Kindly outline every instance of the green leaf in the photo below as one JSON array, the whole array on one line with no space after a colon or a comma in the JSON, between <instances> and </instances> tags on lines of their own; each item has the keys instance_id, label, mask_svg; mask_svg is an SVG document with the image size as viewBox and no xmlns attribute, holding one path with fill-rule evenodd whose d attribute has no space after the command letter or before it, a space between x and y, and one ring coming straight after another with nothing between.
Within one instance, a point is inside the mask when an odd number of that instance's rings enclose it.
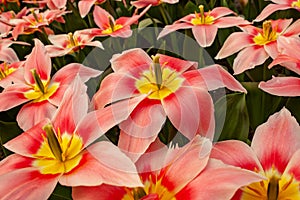
<instances>
[{"instance_id":1,"label":"green leaf","mask_svg":"<svg viewBox=\"0 0 300 200\"><path fill-rule=\"evenodd\" d=\"M72 197L71 193L72 195L71 188L69 187L63 186L59 184L58 184L53 192L49 198L49 200L72 200Z\"/></svg>"},{"instance_id":2,"label":"green leaf","mask_svg":"<svg viewBox=\"0 0 300 200\"><path fill-rule=\"evenodd\" d=\"M275 112L280 110L283 106L284 100L282 97L274 96L264 92L258 88L258 82L242 82L243 86L247 89L248 93L246 96L247 108L248 108L250 123L250 127L254 130L255 130L257 126L263 123L267 120L269 116Z\"/></svg>"},{"instance_id":3,"label":"green leaf","mask_svg":"<svg viewBox=\"0 0 300 200\"><path fill-rule=\"evenodd\" d=\"M245 98L245 94L238 93L234 93L225 96L218 100L215 105L215 110L216 128L214 141L221 140L236 139L244 141L247 141L248 136L249 132L249 118Z\"/></svg>"},{"instance_id":4,"label":"green leaf","mask_svg":"<svg viewBox=\"0 0 300 200\"><path fill-rule=\"evenodd\" d=\"M157 24L159 23L163 23L157 19L154 18L150 19L152 18L147 18L139 22L138 29L141 29L149 26L155 23Z\"/></svg>"},{"instance_id":5,"label":"green leaf","mask_svg":"<svg viewBox=\"0 0 300 200\"><path fill-rule=\"evenodd\" d=\"M191 1L189 1L184 7L184 9L183 14L186 15L193 13L196 11L198 11L198 9L197 5L196 5Z\"/></svg>"}]
</instances>

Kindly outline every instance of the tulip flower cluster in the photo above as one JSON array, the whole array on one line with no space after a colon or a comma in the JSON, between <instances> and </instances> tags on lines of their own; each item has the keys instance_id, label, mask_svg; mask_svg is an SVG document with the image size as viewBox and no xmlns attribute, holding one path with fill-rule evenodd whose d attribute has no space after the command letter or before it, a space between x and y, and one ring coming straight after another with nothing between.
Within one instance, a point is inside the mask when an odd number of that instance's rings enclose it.
<instances>
[{"instance_id":1,"label":"tulip flower cluster","mask_svg":"<svg viewBox=\"0 0 300 200\"><path fill-rule=\"evenodd\" d=\"M300 117L299 113L300 79L300 0L249 1L245 0L204 1L192 0L187 1L171 0L65 0L1 0L0 6L0 200L44 200L48 199L101 200L248 200L269 200L300 199Z\"/></svg>"}]
</instances>

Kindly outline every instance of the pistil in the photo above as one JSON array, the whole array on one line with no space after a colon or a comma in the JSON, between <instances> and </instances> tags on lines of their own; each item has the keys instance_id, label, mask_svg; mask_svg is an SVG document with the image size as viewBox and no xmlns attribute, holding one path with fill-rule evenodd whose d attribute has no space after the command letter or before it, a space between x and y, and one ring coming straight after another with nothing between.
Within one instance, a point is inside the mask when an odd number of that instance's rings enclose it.
<instances>
[{"instance_id":1,"label":"pistil","mask_svg":"<svg viewBox=\"0 0 300 200\"><path fill-rule=\"evenodd\" d=\"M275 177L273 175L269 181L267 192L267 199L270 200L276 200L278 199L279 191L279 180L281 180Z\"/></svg>"},{"instance_id":2,"label":"pistil","mask_svg":"<svg viewBox=\"0 0 300 200\"><path fill-rule=\"evenodd\" d=\"M57 137L51 124L48 124L44 126L43 129L46 133L47 139L48 144L52 153L55 157L58 160L63 161L62 154L63 152Z\"/></svg>"},{"instance_id":3,"label":"pistil","mask_svg":"<svg viewBox=\"0 0 300 200\"><path fill-rule=\"evenodd\" d=\"M41 80L39 76L36 71L36 69L34 69L31 71L35 82L39 90L44 94L46 93L44 85Z\"/></svg>"},{"instance_id":4,"label":"pistil","mask_svg":"<svg viewBox=\"0 0 300 200\"><path fill-rule=\"evenodd\" d=\"M159 63L159 57L157 54L156 56L152 56L154 68L155 78L158 89L161 89L162 83L162 72L161 67Z\"/></svg>"}]
</instances>

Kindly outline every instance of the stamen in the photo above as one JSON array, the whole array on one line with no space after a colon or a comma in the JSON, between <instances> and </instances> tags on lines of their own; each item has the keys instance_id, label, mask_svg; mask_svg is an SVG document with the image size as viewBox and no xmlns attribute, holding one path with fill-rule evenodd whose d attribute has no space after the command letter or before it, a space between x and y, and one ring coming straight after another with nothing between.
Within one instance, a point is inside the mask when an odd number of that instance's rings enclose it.
<instances>
[{"instance_id":1,"label":"stamen","mask_svg":"<svg viewBox=\"0 0 300 200\"><path fill-rule=\"evenodd\" d=\"M109 24L112 32L114 32L114 28L115 24L112 18L110 16L109 18Z\"/></svg>"},{"instance_id":2,"label":"stamen","mask_svg":"<svg viewBox=\"0 0 300 200\"><path fill-rule=\"evenodd\" d=\"M268 186L267 193L267 199L270 200L276 200L278 199L279 191L279 183L278 183L280 179L276 178L277 177L272 176L270 179Z\"/></svg>"},{"instance_id":3,"label":"stamen","mask_svg":"<svg viewBox=\"0 0 300 200\"><path fill-rule=\"evenodd\" d=\"M271 21L267 20L269 21L264 21L263 24L263 35L264 35L266 39L269 39L267 40L271 39L272 30L272 26Z\"/></svg>"},{"instance_id":4,"label":"stamen","mask_svg":"<svg viewBox=\"0 0 300 200\"><path fill-rule=\"evenodd\" d=\"M72 33L68 33L69 40L71 44L72 47L76 46L76 42L74 41L73 34Z\"/></svg>"},{"instance_id":5,"label":"stamen","mask_svg":"<svg viewBox=\"0 0 300 200\"><path fill-rule=\"evenodd\" d=\"M133 190L133 194L134 200L138 200L147 195L145 191L142 187L137 187L139 188L134 188Z\"/></svg>"},{"instance_id":6,"label":"stamen","mask_svg":"<svg viewBox=\"0 0 300 200\"><path fill-rule=\"evenodd\" d=\"M157 56L152 56L154 68L155 77L156 81L156 83L159 89L161 88L162 82L162 72L161 67L159 63L159 56L155 55Z\"/></svg>"},{"instance_id":7,"label":"stamen","mask_svg":"<svg viewBox=\"0 0 300 200\"><path fill-rule=\"evenodd\" d=\"M56 136L52 126L51 124L48 124L44 126L43 129L46 133L47 137L47 141L49 145L51 151L57 160L63 161L62 156L62 150L59 142Z\"/></svg>"},{"instance_id":8,"label":"stamen","mask_svg":"<svg viewBox=\"0 0 300 200\"><path fill-rule=\"evenodd\" d=\"M45 92L45 88L39 76L36 71L36 69L32 69L34 70L31 70L34 80L40 91L44 94L45 94L46 90Z\"/></svg>"},{"instance_id":9,"label":"stamen","mask_svg":"<svg viewBox=\"0 0 300 200\"><path fill-rule=\"evenodd\" d=\"M201 23L204 24L205 24L205 20L204 11L204 6L203 5L199 5L200 12L201 18Z\"/></svg>"}]
</instances>

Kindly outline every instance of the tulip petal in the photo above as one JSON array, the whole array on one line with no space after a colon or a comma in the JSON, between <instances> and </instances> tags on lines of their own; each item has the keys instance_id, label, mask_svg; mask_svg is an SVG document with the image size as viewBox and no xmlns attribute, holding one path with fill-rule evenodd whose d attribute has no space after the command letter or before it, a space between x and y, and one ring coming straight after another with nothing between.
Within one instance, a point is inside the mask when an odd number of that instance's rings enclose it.
<instances>
[{"instance_id":1,"label":"tulip petal","mask_svg":"<svg viewBox=\"0 0 300 200\"><path fill-rule=\"evenodd\" d=\"M146 95L143 95L130 99L127 101L122 101L111 105L102 109L95 111L89 113L83 120L79 122L78 127L76 131L83 139L85 146L87 146L93 142L102 135L110 129L121 122L128 118L137 105L146 98Z\"/></svg>"},{"instance_id":2,"label":"tulip petal","mask_svg":"<svg viewBox=\"0 0 300 200\"><path fill-rule=\"evenodd\" d=\"M193 34L196 40L201 47L207 47L211 46L214 41L215 38L217 34L218 28L216 25L212 24L213 25L204 25L194 26L192 29Z\"/></svg>"},{"instance_id":3,"label":"tulip petal","mask_svg":"<svg viewBox=\"0 0 300 200\"><path fill-rule=\"evenodd\" d=\"M300 134L298 134L300 131L300 127L296 120L286 108L283 108L280 112L276 113L269 117L268 121L257 128L254 135L251 146L258 157L265 171L274 167L281 173L283 172L292 156L296 151L298 149L300 149Z\"/></svg>"},{"instance_id":4,"label":"tulip petal","mask_svg":"<svg viewBox=\"0 0 300 200\"><path fill-rule=\"evenodd\" d=\"M263 169L256 155L252 149L246 144L244 142L232 140L227 140L229 141L225 141L217 142L214 146L212 150L211 155L210 157L213 158L218 159L222 161L226 164L235 166L250 170L252 171L257 170L261 170ZM238 154L236 153L239 152Z\"/></svg>"},{"instance_id":5,"label":"tulip petal","mask_svg":"<svg viewBox=\"0 0 300 200\"><path fill-rule=\"evenodd\" d=\"M163 107L168 117L176 129L189 139L191 139L197 134L213 139L214 129L213 105L211 97L206 90L184 86L183 86L174 93L163 99L162 102Z\"/></svg>"},{"instance_id":6,"label":"tulip petal","mask_svg":"<svg viewBox=\"0 0 300 200\"><path fill-rule=\"evenodd\" d=\"M241 17L223 17L225 18L220 18L215 20L214 23L218 28L226 28L234 26L249 24L251 23L249 22L248 21Z\"/></svg>"},{"instance_id":7,"label":"tulip petal","mask_svg":"<svg viewBox=\"0 0 300 200\"><path fill-rule=\"evenodd\" d=\"M12 172L21 168L27 168L32 166L33 159L27 157L21 156L17 154L12 154L3 159L0 163L0 167L1 171L0 172L0 176L8 173Z\"/></svg>"},{"instance_id":8,"label":"tulip petal","mask_svg":"<svg viewBox=\"0 0 300 200\"><path fill-rule=\"evenodd\" d=\"M0 176L0 189L1 199L10 200L8 199L20 200L25 198L29 200L44 199L48 199L55 187L57 183L58 179L58 175L41 175L36 169L32 168L23 168L25 169L20 169Z\"/></svg>"},{"instance_id":9,"label":"tulip petal","mask_svg":"<svg viewBox=\"0 0 300 200\"><path fill-rule=\"evenodd\" d=\"M233 33L227 38L222 47L219 51L215 59L222 59L231 55L237 52L246 47L251 45L253 42L250 37L248 33L242 32L236 32L234 33Z\"/></svg>"},{"instance_id":10,"label":"tulip petal","mask_svg":"<svg viewBox=\"0 0 300 200\"><path fill-rule=\"evenodd\" d=\"M124 51L120 54L115 54L110 61L113 69L116 72L125 72L127 73L131 71L135 68L141 68L141 70L146 67L147 70L152 62L153 62L146 52L139 48L135 48L137 49L132 49Z\"/></svg>"},{"instance_id":11,"label":"tulip petal","mask_svg":"<svg viewBox=\"0 0 300 200\"><path fill-rule=\"evenodd\" d=\"M96 0L82 0L78 2L78 7L81 18L83 18L87 15L94 4L95 4Z\"/></svg>"},{"instance_id":12,"label":"tulip petal","mask_svg":"<svg viewBox=\"0 0 300 200\"><path fill-rule=\"evenodd\" d=\"M186 23L175 23L171 25L166 25L163 29L159 34L157 38L158 39L159 39L172 32L176 31L180 29L188 29L193 27L194 25Z\"/></svg>"},{"instance_id":13,"label":"tulip petal","mask_svg":"<svg viewBox=\"0 0 300 200\"><path fill-rule=\"evenodd\" d=\"M114 22L114 18L105 10L99 6L95 6L93 13L94 19L94 20L96 24L100 29L104 30L109 27L110 23L109 24L109 19L113 20Z\"/></svg>"},{"instance_id":14,"label":"tulip petal","mask_svg":"<svg viewBox=\"0 0 300 200\"><path fill-rule=\"evenodd\" d=\"M11 151L24 156L29 157L33 157L33 154L36 154L41 145L41 144L44 140L42 136L44 132L42 128L47 124L50 123L50 119L46 119L36 125L25 132L9 141L3 145L3 146Z\"/></svg>"},{"instance_id":15,"label":"tulip petal","mask_svg":"<svg viewBox=\"0 0 300 200\"><path fill-rule=\"evenodd\" d=\"M300 96L300 79L296 77L273 77L272 79L266 82L260 82L258 87L264 91L271 94L279 96L289 96L291 97Z\"/></svg>"},{"instance_id":16,"label":"tulip petal","mask_svg":"<svg viewBox=\"0 0 300 200\"><path fill-rule=\"evenodd\" d=\"M93 98L93 103L95 107L95 109L100 109L104 107L106 105L112 102L115 102L129 98L135 95L136 91L135 81L132 77L127 74L123 73L112 73L105 77L105 78L101 83L100 88Z\"/></svg>"},{"instance_id":17,"label":"tulip petal","mask_svg":"<svg viewBox=\"0 0 300 200\"><path fill-rule=\"evenodd\" d=\"M122 199L126 193L126 189L125 191L124 187L120 187L103 184L99 186L89 187L80 186L78 187L73 187L72 190L72 195L73 199L78 200L101 200L116 199L114 200Z\"/></svg>"},{"instance_id":18,"label":"tulip petal","mask_svg":"<svg viewBox=\"0 0 300 200\"><path fill-rule=\"evenodd\" d=\"M247 93L247 90L228 72L222 67L221 66L216 64L217 65L213 65L202 68L198 70L202 77L205 81L208 88L208 90L215 90L222 87L226 87L231 90L240 92Z\"/></svg>"},{"instance_id":19,"label":"tulip petal","mask_svg":"<svg viewBox=\"0 0 300 200\"><path fill-rule=\"evenodd\" d=\"M275 42L271 42L265 45L264 44L264 48L268 55L273 59L275 59L278 55L279 53L278 48L277 41L273 41Z\"/></svg>"},{"instance_id":20,"label":"tulip petal","mask_svg":"<svg viewBox=\"0 0 300 200\"><path fill-rule=\"evenodd\" d=\"M19 61L18 57L14 50L10 48L2 48L0 47L1 50L0 55L0 60L2 61L11 63Z\"/></svg>"},{"instance_id":21,"label":"tulip petal","mask_svg":"<svg viewBox=\"0 0 300 200\"><path fill-rule=\"evenodd\" d=\"M147 137L147 139L145 136L137 137L127 133L125 131L121 130L120 133L118 143L119 148L134 162L135 162L139 159L141 155L143 155L149 146L154 142L157 137L157 134L151 137Z\"/></svg>"},{"instance_id":22,"label":"tulip petal","mask_svg":"<svg viewBox=\"0 0 300 200\"><path fill-rule=\"evenodd\" d=\"M201 173L182 190L176 195L176 199L194 200L195 199L200 200L204 200L208 199L213 200L230 199L239 188L246 185L263 180L264 178L255 173L250 171L226 165L224 165L220 160L210 159L207 166L202 173Z\"/></svg>"},{"instance_id":23,"label":"tulip petal","mask_svg":"<svg viewBox=\"0 0 300 200\"><path fill-rule=\"evenodd\" d=\"M27 83L34 84L35 84L35 82L32 74L32 70L35 69L41 80L47 81L50 79L50 75L52 66L51 65L51 61L50 57L47 53L45 48L41 41L37 39L34 39L35 45L35 46L32 51L27 58L25 64L24 69L25 67L24 77Z\"/></svg>"},{"instance_id":24,"label":"tulip petal","mask_svg":"<svg viewBox=\"0 0 300 200\"><path fill-rule=\"evenodd\" d=\"M177 151L172 151L168 152L166 159L170 161L171 165L166 165L167 168L166 171L162 170L163 173L165 173L162 181L162 185L166 186L169 190L175 193L175 194L181 190L191 181L204 169L207 164L209 157L212 145L211 141L203 137L197 136L188 144L181 148ZM169 160L170 156L173 159ZM180 174L185 174L181 176Z\"/></svg>"},{"instance_id":25,"label":"tulip petal","mask_svg":"<svg viewBox=\"0 0 300 200\"><path fill-rule=\"evenodd\" d=\"M43 101L41 102L31 102L23 106L19 112L17 116L17 121L20 128L25 131L29 129L46 118L51 119L54 115L57 109L58 108L47 101Z\"/></svg>"},{"instance_id":26,"label":"tulip petal","mask_svg":"<svg viewBox=\"0 0 300 200\"><path fill-rule=\"evenodd\" d=\"M299 166L300 158L300 149L296 151L293 155L289 161L289 162L284 172L283 176L287 174L292 175L299 183L300 179L300 170Z\"/></svg>"},{"instance_id":27,"label":"tulip petal","mask_svg":"<svg viewBox=\"0 0 300 200\"><path fill-rule=\"evenodd\" d=\"M219 18L230 14L236 14L233 11L226 7L218 7L214 8L213 10L211 10L209 14L215 18Z\"/></svg>"},{"instance_id":28,"label":"tulip petal","mask_svg":"<svg viewBox=\"0 0 300 200\"><path fill-rule=\"evenodd\" d=\"M284 34L285 38L286 37L298 35L297 36L300 34L300 19L299 19L289 26L285 31Z\"/></svg>"},{"instance_id":29,"label":"tulip petal","mask_svg":"<svg viewBox=\"0 0 300 200\"><path fill-rule=\"evenodd\" d=\"M234 74L239 74L249 69L251 69L258 65L262 64L270 57L264 49L262 45L262 47L252 46L251 46L242 50L237 56L234 61L233 66Z\"/></svg>"},{"instance_id":30,"label":"tulip petal","mask_svg":"<svg viewBox=\"0 0 300 200\"><path fill-rule=\"evenodd\" d=\"M156 54L159 56L159 62L161 66L165 65L173 70L178 71L176 72L182 73L188 70L195 69L199 68L198 67L198 63L196 62L188 61L176 58L173 57L160 54Z\"/></svg>"},{"instance_id":31,"label":"tulip petal","mask_svg":"<svg viewBox=\"0 0 300 200\"><path fill-rule=\"evenodd\" d=\"M289 9L292 7L288 5L272 4L270 4L266 6L262 11L256 18L256 19L253 21L258 22L263 20L276 11L280 10L284 10Z\"/></svg>"},{"instance_id":32,"label":"tulip petal","mask_svg":"<svg viewBox=\"0 0 300 200\"><path fill-rule=\"evenodd\" d=\"M58 109L54 117L53 118L52 123L55 130L59 129L62 133L66 133L73 134L75 130L75 128L79 121L87 114L88 108L88 97L86 92L87 88L86 87L80 79L78 75L70 86L66 91L64 96Z\"/></svg>"},{"instance_id":33,"label":"tulip petal","mask_svg":"<svg viewBox=\"0 0 300 200\"><path fill-rule=\"evenodd\" d=\"M27 86L23 86L25 85L17 84L19 85L13 85L6 88L0 94L1 103L0 106L0 111L5 111L29 101L23 94L23 93L29 89L31 89Z\"/></svg>"},{"instance_id":34,"label":"tulip petal","mask_svg":"<svg viewBox=\"0 0 300 200\"><path fill-rule=\"evenodd\" d=\"M103 141L94 144L87 148L87 151L82 155L82 159L78 166L71 171L72 173L65 174L60 178L59 182L64 185L71 186L95 186L104 183L111 185L119 186L136 187L142 186L140 179L136 170L135 166L130 159L123 154L119 149L110 142Z\"/></svg>"}]
</instances>

